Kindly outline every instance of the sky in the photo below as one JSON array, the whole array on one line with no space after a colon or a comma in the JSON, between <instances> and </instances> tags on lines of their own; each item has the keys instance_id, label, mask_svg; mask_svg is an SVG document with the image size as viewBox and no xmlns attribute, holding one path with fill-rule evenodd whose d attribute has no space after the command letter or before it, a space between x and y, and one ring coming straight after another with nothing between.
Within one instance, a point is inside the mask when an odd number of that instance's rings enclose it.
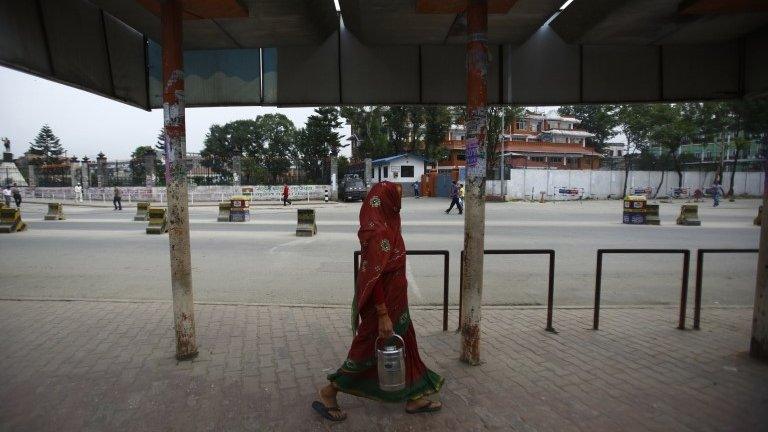
<instances>
[{"instance_id":1,"label":"sky","mask_svg":"<svg viewBox=\"0 0 768 432\"><path fill-rule=\"evenodd\" d=\"M7 137L11 142L11 149L15 157L19 157L27 150L42 126L48 124L70 156L75 155L79 157L86 155L93 158L102 150L109 159L128 159L135 148L142 145L154 145L163 122L162 109L147 111L64 85L6 68L0 66L0 137ZM239 107L220 108L190 108L186 110L187 152L198 152L202 149L205 136L212 124L221 124L234 120L249 118L268 113L284 113L297 127L302 127L307 119L313 112L313 108ZM349 127L345 125L340 131L344 143L349 133ZM349 154L348 147L341 152Z\"/></svg>"}]
</instances>

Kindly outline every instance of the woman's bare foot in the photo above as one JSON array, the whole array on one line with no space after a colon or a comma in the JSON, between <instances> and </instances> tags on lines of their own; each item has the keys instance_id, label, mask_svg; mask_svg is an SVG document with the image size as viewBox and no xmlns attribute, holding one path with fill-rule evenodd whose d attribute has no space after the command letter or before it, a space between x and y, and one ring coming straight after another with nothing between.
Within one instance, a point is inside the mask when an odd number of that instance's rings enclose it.
<instances>
[{"instance_id":1,"label":"woman's bare foot","mask_svg":"<svg viewBox=\"0 0 768 432\"><path fill-rule=\"evenodd\" d=\"M336 421L340 421L346 419L346 413L339 408L337 400L337 396L338 390L331 383L326 386L321 388L318 393L322 403L327 410L327 414L332 417Z\"/></svg>"},{"instance_id":2,"label":"woman's bare foot","mask_svg":"<svg viewBox=\"0 0 768 432\"><path fill-rule=\"evenodd\" d=\"M433 412L438 411L442 408L442 403L438 401L433 401L425 397L414 400L409 400L406 404L406 412L411 413Z\"/></svg>"}]
</instances>

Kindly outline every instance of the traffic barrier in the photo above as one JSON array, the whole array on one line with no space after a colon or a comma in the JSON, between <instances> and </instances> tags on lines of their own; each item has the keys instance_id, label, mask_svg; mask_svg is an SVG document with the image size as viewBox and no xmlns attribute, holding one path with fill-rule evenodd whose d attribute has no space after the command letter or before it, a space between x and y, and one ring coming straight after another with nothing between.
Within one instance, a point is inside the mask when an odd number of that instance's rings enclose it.
<instances>
[{"instance_id":1,"label":"traffic barrier","mask_svg":"<svg viewBox=\"0 0 768 432\"><path fill-rule=\"evenodd\" d=\"M148 213L149 222L145 232L148 234L162 234L167 233L168 229L167 222L166 208L153 207L155 208L149 208Z\"/></svg>"},{"instance_id":2,"label":"traffic barrier","mask_svg":"<svg viewBox=\"0 0 768 432\"><path fill-rule=\"evenodd\" d=\"M137 202L137 211L134 217L134 221L148 221L148 213L150 206L150 202Z\"/></svg>"},{"instance_id":3,"label":"traffic barrier","mask_svg":"<svg viewBox=\"0 0 768 432\"><path fill-rule=\"evenodd\" d=\"M65 218L63 212L63 207L61 203L48 203L48 213L44 216L44 220L64 220Z\"/></svg>"},{"instance_id":4,"label":"traffic barrier","mask_svg":"<svg viewBox=\"0 0 768 432\"><path fill-rule=\"evenodd\" d=\"M511 249L507 250L499 249L487 249L483 251L484 255L543 255L545 254L549 256L548 278L547 303L547 314L545 330L554 333L558 333L553 327L553 309L554 287L555 263L555 251L550 249ZM463 284L463 265L460 265L460 293L462 292ZM459 331L461 324L461 312L462 298L460 294L459 301ZM465 251L461 250L461 262L464 263Z\"/></svg>"},{"instance_id":5,"label":"traffic barrier","mask_svg":"<svg viewBox=\"0 0 768 432\"><path fill-rule=\"evenodd\" d=\"M17 208L3 207L5 208L0 209L0 233L9 233L22 231L26 230L27 226L21 219L21 211Z\"/></svg>"},{"instance_id":6,"label":"traffic barrier","mask_svg":"<svg viewBox=\"0 0 768 432\"><path fill-rule=\"evenodd\" d=\"M220 222L229 222L230 220L230 213L231 203L227 202L228 203L219 203L219 207L218 205L219 211L217 221Z\"/></svg>"},{"instance_id":7,"label":"traffic barrier","mask_svg":"<svg viewBox=\"0 0 768 432\"><path fill-rule=\"evenodd\" d=\"M762 215L763 211L763 207L761 204L759 207L757 216L754 218L753 223L754 225L759 226L761 225Z\"/></svg>"},{"instance_id":8,"label":"traffic barrier","mask_svg":"<svg viewBox=\"0 0 768 432\"><path fill-rule=\"evenodd\" d=\"M693 329L700 330L701 303L703 283L703 259L705 253L716 253L720 254L741 253L758 253L759 249L699 249L697 253L695 291L694 308Z\"/></svg>"},{"instance_id":9,"label":"traffic barrier","mask_svg":"<svg viewBox=\"0 0 768 432\"><path fill-rule=\"evenodd\" d=\"M230 211L229 222L246 222L250 220L250 213L249 209L250 203L249 199L245 196L233 196L230 200Z\"/></svg>"},{"instance_id":10,"label":"traffic barrier","mask_svg":"<svg viewBox=\"0 0 768 432\"><path fill-rule=\"evenodd\" d=\"M448 327L448 309L449 287L449 267L450 255L448 250L408 250L405 255L416 255L420 256L443 255L443 331L447 331ZM361 253L360 251L355 251L353 255L354 267L353 275L354 279L353 285L356 292L359 269L359 260Z\"/></svg>"},{"instance_id":11,"label":"traffic barrier","mask_svg":"<svg viewBox=\"0 0 768 432\"><path fill-rule=\"evenodd\" d=\"M640 225L646 223L647 199L644 195L629 195L624 198L623 205L622 224L631 224Z\"/></svg>"},{"instance_id":12,"label":"traffic barrier","mask_svg":"<svg viewBox=\"0 0 768 432\"><path fill-rule=\"evenodd\" d=\"M647 204L646 207L645 220L645 224L650 225L660 225L659 210L659 204Z\"/></svg>"},{"instance_id":13,"label":"traffic barrier","mask_svg":"<svg viewBox=\"0 0 768 432\"><path fill-rule=\"evenodd\" d=\"M297 221L296 236L314 236L317 232L315 213L315 209L297 209Z\"/></svg>"},{"instance_id":14,"label":"traffic barrier","mask_svg":"<svg viewBox=\"0 0 768 432\"><path fill-rule=\"evenodd\" d=\"M682 204L680 214L676 221L677 225L692 226L700 226L701 222L698 216L698 205L694 204Z\"/></svg>"},{"instance_id":15,"label":"traffic barrier","mask_svg":"<svg viewBox=\"0 0 768 432\"><path fill-rule=\"evenodd\" d=\"M599 323L599 317L601 298L602 268L603 258L604 254L683 254L683 271L681 287L681 294L678 324L678 329L685 330L685 323L686 309L690 260L690 251L687 249L597 249L597 256L596 278L595 289L594 307L593 324L593 329L598 331Z\"/></svg>"}]
</instances>

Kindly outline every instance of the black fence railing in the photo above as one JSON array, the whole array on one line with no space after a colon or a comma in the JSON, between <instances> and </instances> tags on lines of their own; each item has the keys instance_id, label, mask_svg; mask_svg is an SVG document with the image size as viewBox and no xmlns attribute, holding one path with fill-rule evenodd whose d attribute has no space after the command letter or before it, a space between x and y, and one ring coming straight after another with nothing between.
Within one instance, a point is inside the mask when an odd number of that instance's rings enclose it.
<instances>
[{"instance_id":1,"label":"black fence railing","mask_svg":"<svg viewBox=\"0 0 768 432\"><path fill-rule=\"evenodd\" d=\"M405 255L424 256L443 256L443 314L442 327L443 331L447 331L448 327L448 309L449 287L449 269L450 255L448 250L407 250ZM357 283L359 268L360 251L355 251L353 256L354 266L354 280L353 285L357 290Z\"/></svg>"},{"instance_id":2,"label":"black fence railing","mask_svg":"<svg viewBox=\"0 0 768 432\"><path fill-rule=\"evenodd\" d=\"M550 249L485 249L484 255L549 255L548 281L547 300L547 317L545 330L550 332L557 333L553 327L553 307L554 285L555 263L555 251ZM461 255L460 276L460 290L459 313L459 328L461 325L461 310L462 298L461 294L463 286L463 266L465 251L462 250Z\"/></svg>"},{"instance_id":3,"label":"black fence railing","mask_svg":"<svg viewBox=\"0 0 768 432\"><path fill-rule=\"evenodd\" d=\"M686 249L597 249L597 256L596 278L595 291L593 325L593 329L597 330L599 326L599 318L601 295L602 269L603 257L604 254L683 254L683 271L681 286L678 329L685 330L685 320L688 286L690 259L690 250Z\"/></svg>"},{"instance_id":4,"label":"black fence railing","mask_svg":"<svg viewBox=\"0 0 768 432\"><path fill-rule=\"evenodd\" d=\"M758 253L758 249L700 249L697 251L696 270L694 308L693 329L697 330L700 329L701 304L703 284L703 264L704 254L722 254L745 253Z\"/></svg>"}]
</instances>

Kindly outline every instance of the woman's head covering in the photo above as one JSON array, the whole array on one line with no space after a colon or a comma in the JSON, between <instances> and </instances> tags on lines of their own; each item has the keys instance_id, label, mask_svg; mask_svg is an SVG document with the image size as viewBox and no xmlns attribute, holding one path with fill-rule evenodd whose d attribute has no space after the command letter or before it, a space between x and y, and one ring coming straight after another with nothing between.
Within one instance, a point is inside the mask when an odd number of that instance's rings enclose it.
<instances>
[{"instance_id":1,"label":"woman's head covering","mask_svg":"<svg viewBox=\"0 0 768 432\"><path fill-rule=\"evenodd\" d=\"M366 232L373 231L380 229L400 231L400 217L399 213L401 206L401 199L400 195L394 183L386 182L380 182L373 186L367 195L361 207L359 218L360 226L358 233L360 240L364 240L361 236Z\"/></svg>"}]
</instances>

